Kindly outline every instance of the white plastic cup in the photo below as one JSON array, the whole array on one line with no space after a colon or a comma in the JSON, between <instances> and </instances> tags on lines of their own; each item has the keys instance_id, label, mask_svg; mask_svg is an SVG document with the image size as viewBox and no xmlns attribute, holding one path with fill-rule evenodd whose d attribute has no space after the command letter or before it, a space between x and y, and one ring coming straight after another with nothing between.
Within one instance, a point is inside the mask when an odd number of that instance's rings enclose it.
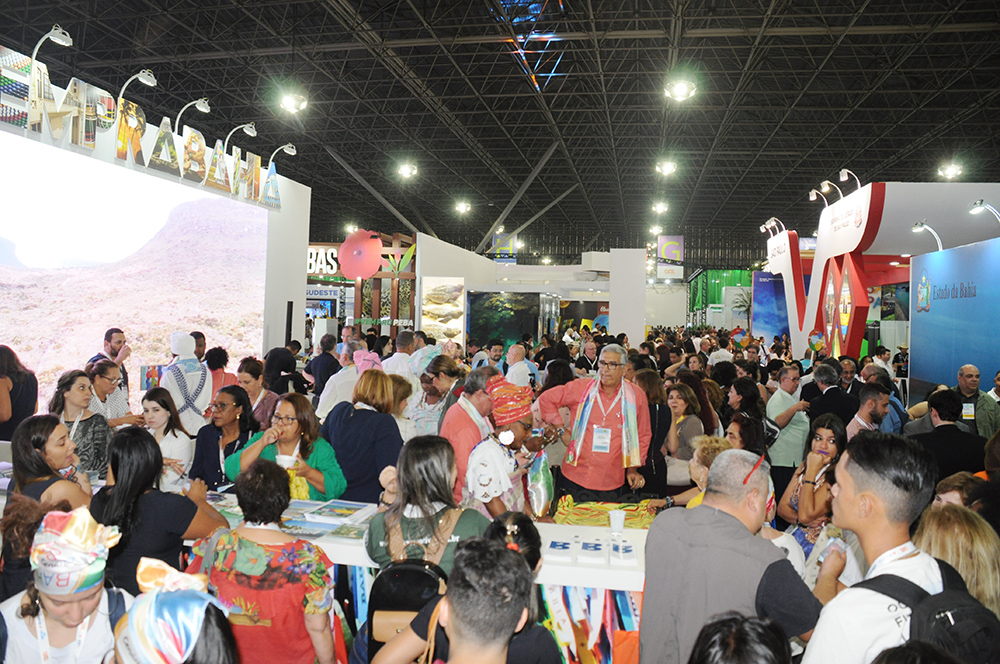
<instances>
[{"instance_id":1,"label":"white plastic cup","mask_svg":"<svg viewBox=\"0 0 1000 664\"><path fill-rule=\"evenodd\" d=\"M286 470L294 466L295 462L295 456L293 455L276 454L275 461L278 465Z\"/></svg>"},{"instance_id":2,"label":"white plastic cup","mask_svg":"<svg viewBox=\"0 0 1000 664\"><path fill-rule=\"evenodd\" d=\"M609 514L610 527L612 534L622 534L625 526L626 511L622 510L611 510L607 513Z\"/></svg>"}]
</instances>

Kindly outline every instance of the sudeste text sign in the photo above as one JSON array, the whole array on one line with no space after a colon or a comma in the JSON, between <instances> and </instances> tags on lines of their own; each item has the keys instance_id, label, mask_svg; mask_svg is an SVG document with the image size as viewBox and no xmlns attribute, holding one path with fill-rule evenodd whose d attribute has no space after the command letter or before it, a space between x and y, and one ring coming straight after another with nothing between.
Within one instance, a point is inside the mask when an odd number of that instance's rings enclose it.
<instances>
[{"instance_id":1,"label":"sudeste text sign","mask_svg":"<svg viewBox=\"0 0 1000 664\"><path fill-rule=\"evenodd\" d=\"M252 153L242 156L240 148L232 147L232 163L223 150L223 140L216 138L211 149L202 133L188 126L183 126L183 136L174 135L171 119L166 116L152 130L147 123L147 114L142 107L126 99L117 99L107 90L73 77L64 90L52 85L45 65L35 60L33 69L30 57L0 45L0 77L4 82L0 98L0 124L23 129L26 135L36 135L54 146L67 148L71 145L95 151L106 145L114 146L114 159L141 169L151 169L187 180L273 208L280 209L280 196L275 165L271 163L261 187L261 157ZM29 87L29 76L34 78Z\"/></svg>"}]
</instances>

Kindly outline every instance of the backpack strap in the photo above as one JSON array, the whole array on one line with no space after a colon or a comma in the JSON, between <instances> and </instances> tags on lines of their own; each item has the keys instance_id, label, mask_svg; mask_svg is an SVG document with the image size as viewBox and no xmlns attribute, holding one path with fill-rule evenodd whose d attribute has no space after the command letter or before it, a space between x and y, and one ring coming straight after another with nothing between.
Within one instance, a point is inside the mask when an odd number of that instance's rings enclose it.
<instances>
[{"instance_id":1,"label":"backpack strap","mask_svg":"<svg viewBox=\"0 0 1000 664\"><path fill-rule=\"evenodd\" d=\"M396 521L388 530L387 536L387 551L394 562L402 561L408 558L406 550L411 545L420 546L424 552L422 559L435 565L439 564L455 527L463 512L459 507L447 511L440 519L437 527L426 545L413 541L405 541L402 532L401 519Z\"/></svg>"},{"instance_id":2,"label":"backpack strap","mask_svg":"<svg viewBox=\"0 0 1000 664\"><path fill-rule=\"evenodd\" d=\"M890 574L883 574L855 584L851 588L864 588L887 596L911 608L917 606L921 601L931 595L921 587L902 577Z\"/></svg>"},{"instance_id":3,"label":"backpack strap","mask_svg":"<svg viewBox=\"0 0 1000 664\"><path fill-rule=\"evenodd\" d=\"M956 570L948 563L940 559L936 559L941 573L943 585L943 590L950 591L959 591L968 592L967 585L960 573Z\"/></svg>"},{"instance_id":4,"label":"backpack strap","mask_svg":"<svg viewBox=\"0 0 1000 664\"><path fill-rule=\"evenodd\" d=\"M441 605L440 599L432 612L428 626L427 635L427 642L423 653L417 661L417 664L430 664L434 661L433 658L436 646L436 629L438 625Z\"/></svg>"},{"instance_id":5,"label":"backpack strap","mask_svg":"<svg viewBox=\"0 0 1000 664\"><path fill-rule=\"evenodd\" d=\"M223 527L219 527L212 533L207 542L206 547L203 552L203 557L199 573L209 576L211 568L214 563L215 551L222 536L229 534L230 529Z\"/></svg>"},{"instance_id":6,"label":"backpack strap","mask_svg":"<svg viewBox=\"0 0 1000 664\"><path fill-rule=\"evenodd\" d=\"M109 621L113 633L118 623L126 612L126 605L122 591L116 588L108 587L106 590L108 601Z\"/></svg>"}]
</instances>

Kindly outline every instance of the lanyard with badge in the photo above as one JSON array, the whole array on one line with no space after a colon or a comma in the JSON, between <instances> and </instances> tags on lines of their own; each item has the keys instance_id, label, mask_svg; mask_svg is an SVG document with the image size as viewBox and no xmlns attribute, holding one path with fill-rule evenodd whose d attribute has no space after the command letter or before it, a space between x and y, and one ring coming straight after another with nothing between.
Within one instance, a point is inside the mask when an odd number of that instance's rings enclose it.
<instances>
[{"instance_id":1,"label":"lanyard with badge","mask_svg":"<svg viewBox=\"0 0 1000 664\"><path fill-rule=\"evenodd\" d=\"M878 567L891 563L914 554L918 550L912 540L907 542L899 546L889 550L880 555L871 565L865 578L867 579L875 576L875 572Z\"/></svg>"},{"instance_id":2,"label":"lanyard with badge","mask_svg":"<svg viewBox=\"0 0 1000 664\"><path fill-rule=\"evenodd\" d=\"M40 608L38 613L35 617L36 634L40 652L40 662L51 662L50 647L45 618L44 617L44 609ZM82 652L89 625L92 619L89 615L77 628L76 632L76 649L74 657L74 661L78 661Z\"/></svg>"},{"instance_id":3,"label":"lanyard with badge","mask_svg":"<svg viewBox=\"0 0 1000 664\"><path fill-rule=\"evenodd\" d=\"M610 453L611 449L611 428L599 427L593 424L593 430L592 451L600 453ZM600 394L600 390L597 391L597 403L603 415L602 424L605 423L609 410L613 411L621 398L624 385L622 385L610 406L606 409Z\"/></svg>"}]
</instances>

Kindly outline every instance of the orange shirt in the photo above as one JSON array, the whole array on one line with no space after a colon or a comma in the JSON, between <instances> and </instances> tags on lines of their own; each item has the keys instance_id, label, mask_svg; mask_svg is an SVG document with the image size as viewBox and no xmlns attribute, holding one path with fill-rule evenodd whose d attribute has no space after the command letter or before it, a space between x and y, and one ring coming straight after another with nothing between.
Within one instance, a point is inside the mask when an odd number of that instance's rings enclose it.
<instances>
[{"instance_id":1,"label":"orange shirt","mask_svg":"<svg viewBox=\"0 0 1000 664\"><path fill-rule=\"evenodd\" d=\"M597 403L592 407L580 450L578 463L575 467L564 462L561 467L563 475L572 482L591 490L604 491L619 489L625 482L626 472L622 464L622 400L609 409L617 394L609 395L602 390L599 395L608 411L606 417ZM580 379L545 391L538 399L541 415L546 422L562 426L559 408L564 406L570 408L574 420L579 405L590 386L592 380ZM633 386L636 399L636 411L641 458L646 459L651 437L648 403L645 393L638 386ZM610 451L606 453L593 452L593 430L595 426L611 429Z\"/></svg>"}]
</instances>

